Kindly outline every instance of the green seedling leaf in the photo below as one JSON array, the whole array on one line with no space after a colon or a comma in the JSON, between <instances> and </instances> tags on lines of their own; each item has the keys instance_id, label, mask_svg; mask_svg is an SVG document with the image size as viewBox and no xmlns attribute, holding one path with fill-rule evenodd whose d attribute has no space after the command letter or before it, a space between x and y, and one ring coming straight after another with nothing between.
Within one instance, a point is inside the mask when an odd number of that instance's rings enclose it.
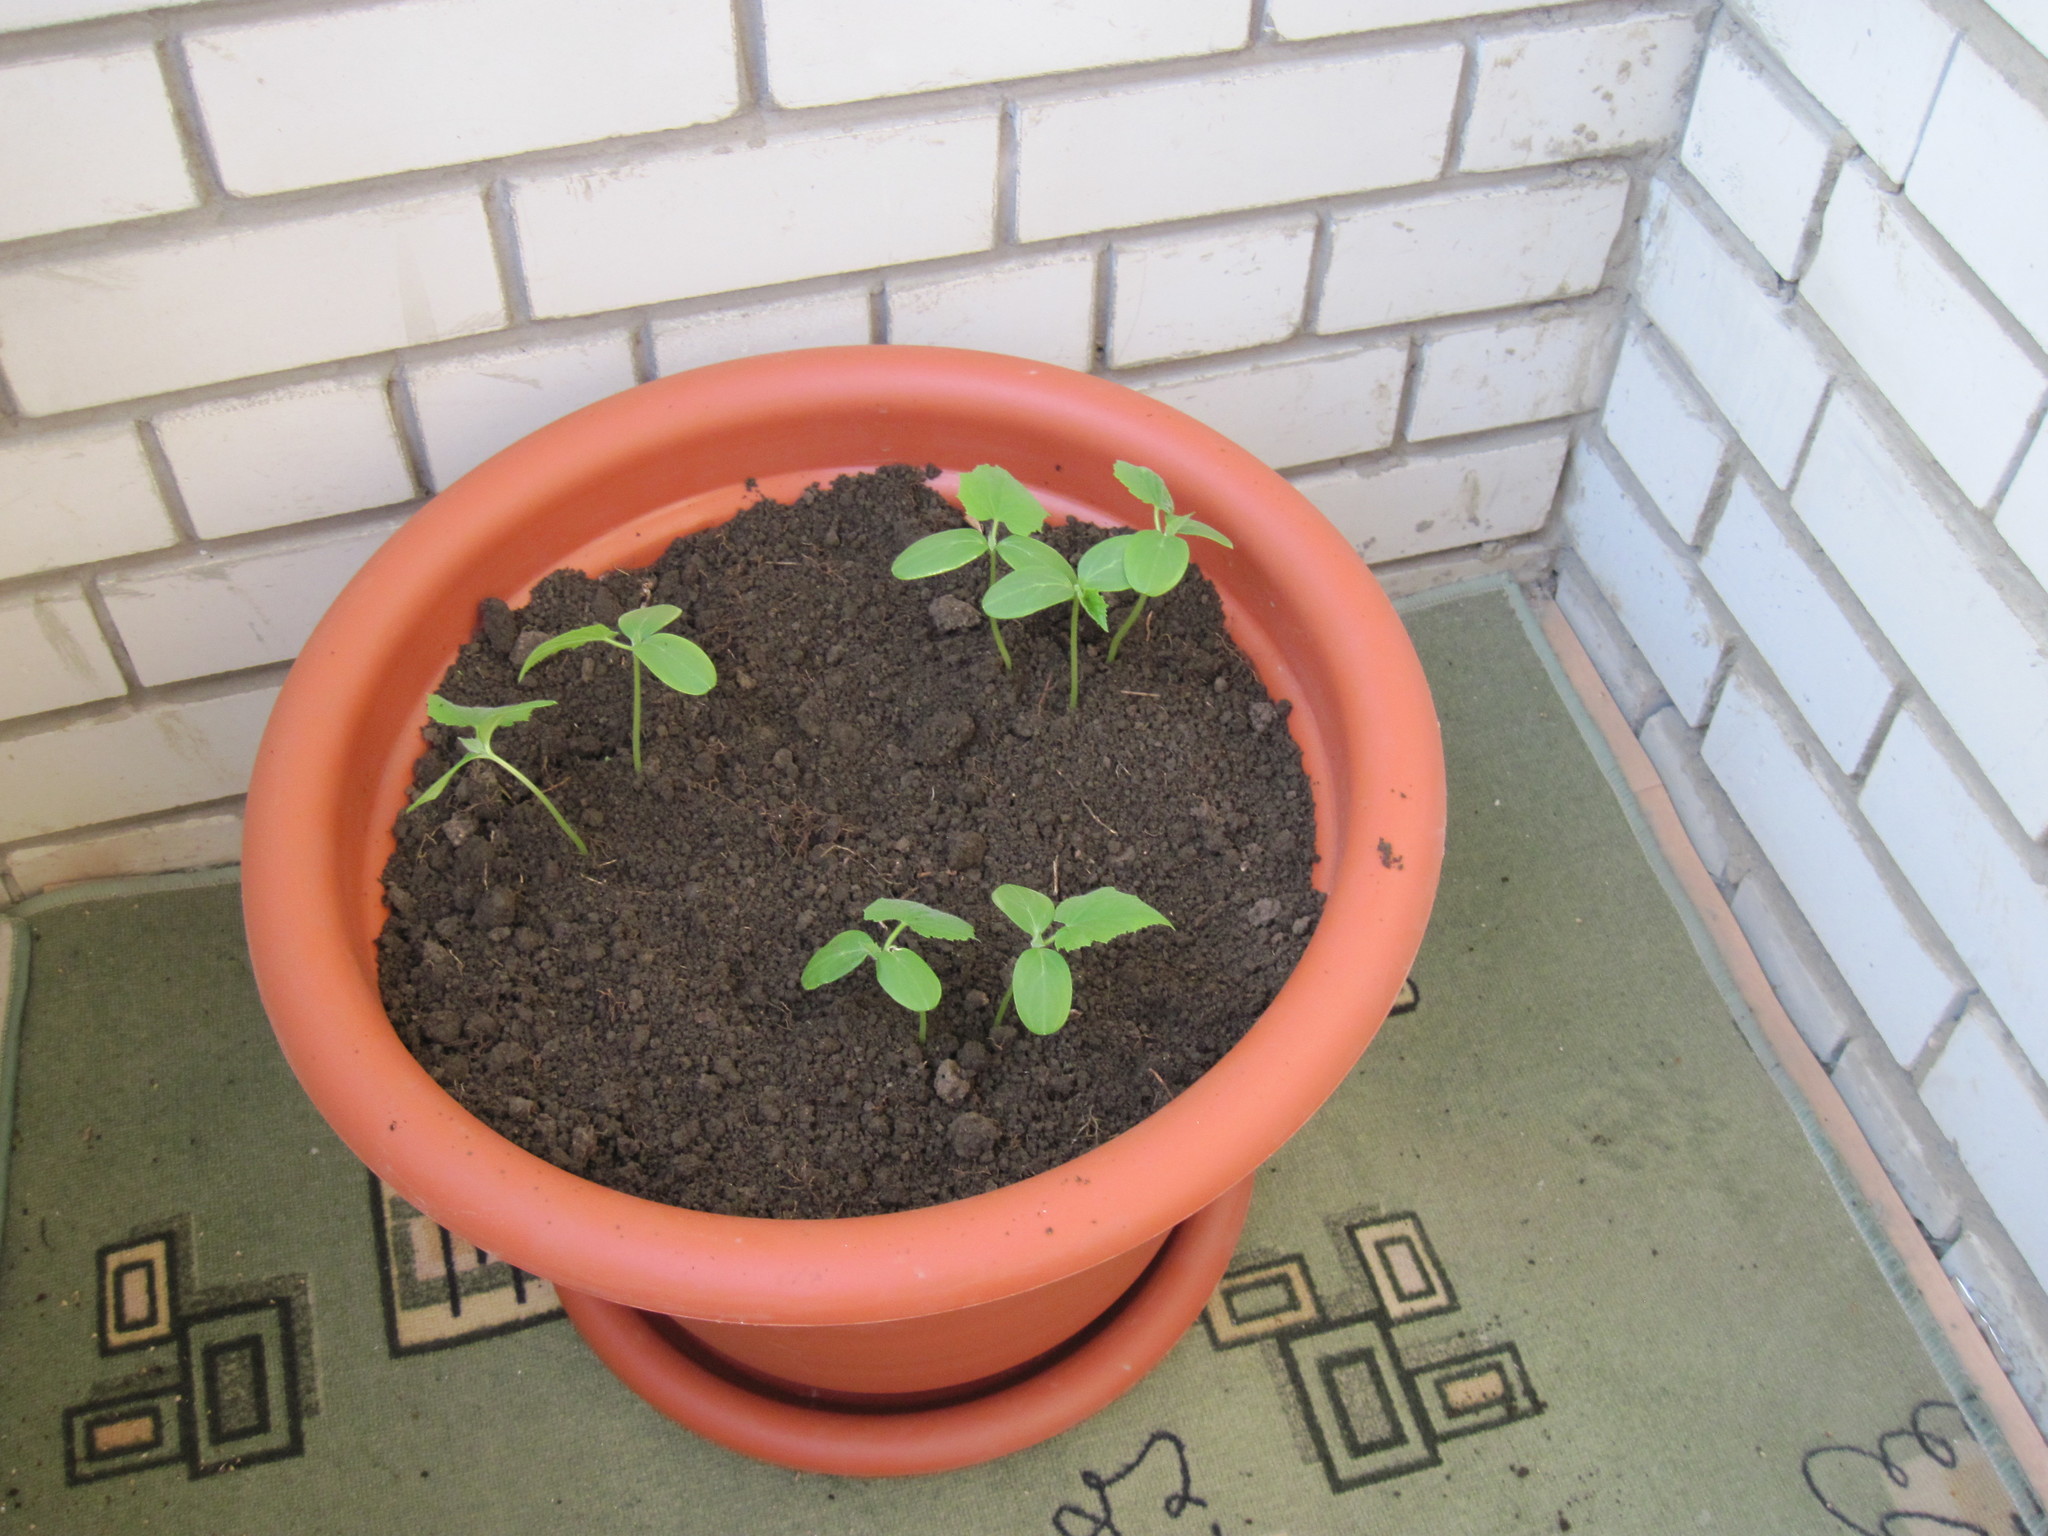
<instances>
[{"instance_id":1,"label":"green seedling leaf","mask_svg":"<svg viewBox=\"0 0 2048 1536\"><path fill-rule=\"evenodd\" d=\"M900 1005L921 1015L927 1013L938 1004L942 995L941 983L927 962L911 950L884 948L876 959L877 980L887 994Z\"/></svg>"},{"instance_id":2,"label":"green seedling leaf","mask_svg":"<svg viewBox=\"0 0 2048 1536\"><path fill-rule=\"evenodd\" d=\"M530 791L545 808L579 852L588 853L587 845L540 787L492 748L492 739L497 729L527 721L538 709L555 706L554 700L532 700L491 707L457 705L437 694L430 695L427 708L430 719L445 726L471 729L472 735L457 742L464 756L406 807L407 813L438 798L462 767L479 760L491 762Z\"/></svg>"},{"instance_id":3,"label":"green seedling leaf","mask_svg":"<svg viewBox=\"0 0 2048 1536\"><path fill-rule=\"evenodd\" d=\"M1162 478L1151 469L1120 460L1114 466L1115 476L1130 493L1159 513L1171 514L1174 506L1173 499Z\"/></svg>"},{"instance_id":4,"label":"green seedling leaf","mask_svg":"<svg viewBox=\"0 0 2048 1536\"><path fill-rule=\"evenodd\" d=\"M1013 535L1002 540L996 546L996 553L1017 572L1040 572L1059 575L1072 582L1074 569L1058 551L1028 536Z\"/></svg>"},{"instance_id":5,"label":"green seedling leaf","mask_svg":"<svg viewBox=\"0 0 2048 1536\"><path fill-rule=\"evenodd\" d=\"M621 614L617 626L619 633L636 645L665 628L681 616L681 608L668 604L657 604L632 610Z\"/></svg>"},{"instance_id":6,"label":"green seedling leaf","mask_svg":"<svg viewBox=\"0 0 2048 1536\"><path fill-rule=\"evenodd\" d=\"M974 939L973 925L958 917L922 903L900 898L881 898L870 903L863 913L864 920L880 922L897 922L925 937L959 941Z\"/></svg>"},{"instance_id":7,"label":"green seedling leaf","mask_svg":"<svg viewBox=\"0 0 2048 1536\"><path fill-rule=\"evenodd\" d=\"M1075 590L1071 577L1065 579L1035 570L1014 571L998 580L983 597L982 610L993 619L1003 620L1021 618L1074 598Z\"/></svg>"},{"instance_id":8,"label":"green seedling leaf","mask_svg":"<svg viewBox=\"0 0 2048 1536\"><path fill-rule=\"evenodd\" d=\"M1227 548L1234 548L1233 541L1218 530L1191 517L1177 516L1168 519L1166 531L1170 534L1193 535L1217 542Z\"/></svg>"},{"instance_id":9,"label":"green seedling leaf","mask_svg":"<svg viewBox=\"0 0 2048 1536\"><path fill-rule=\"evenodd\" d=\"M1050 898L1030 888L1012 884L997 886L991 893L991 902L1009 919L1034 939L1042 935L1055 919L1055 907Z\"/></svg>"},{"instance_id":10,"label":"green seedling leaf","mask_svg":"<svg viewBox=\"0 0 2048 1536\"><path fill-rule=\"evenodd\" d=\"M1018 956L1013 966L1011 985L1020 1021L1035 1034L1048 1035L1057 1031L1067 1022L1072 1010L1073 982L1071 970L1064 956L1051 949L1031 948Z\"/></svg>"},{"instance_id":11,"label":"green seedling leaf","mask_svg":"<svg viewBox=\"0 0 2048 1536\"><path fill-rule=\"evenodd\" d=\"M1062 901L1055 910L1055 920L1062 925L1051 942L1061 950L1070 951L1153 926L1173 926L1168 919L1141 899L1111 887L1105 887Z\"/></svg>"},{"instance_id":12,"label":"green seedling leaf","mask_svg":"<svg viewBox=\"0 0 2048 1536\"><path fill-rule=\"evenodd\" d=\"M1108 632L1108 618L1106 602L1100 591L1083 585L1078 590L1078 599L1081 607L1097 625L1099 629Z\"/></svg>"},{"instance_id":13,"label":"green seedling leaf","mask_svg":"<svg viewBox=\"0 0 2048 1536\"><path fill-rule=\"evenodd\" d=\"M1082 555L1077 572L1082 585L1104 593L1129 590L1132 585L1126 574L1124 564L1125 553L1133 534L1118 534L1094 544Z\"/></svg>"},{"instance_id":14,"label":"green seedling leaf","mask_svg":"<svg viewBox=\"0 0 2048 1536\"><path fill-rule=\"evenodd\" d=\"M686 695L699 696L709 692L716 685L717 675L713 661L699 645L677 634L654 633L634 643L633 654L655 677L673 690Z\"/></svg>"},{"instance_id":15,"label":"green seedling leaf","mask_svg":"<svg viewBox=\"0 0 2048 1536\"><path fill-rule=\"evenodd\" d=\"M915 580L958 569L986 553L989 543L983 533L971 528L954 528L920 538L901 552L891 564L891 575L902 580Z\"/></svg>"},{"instance_id":16,"label":"green seedling leaf","mask_svg":"<svg viewBox=\"0 0 2048 1536\"><path fill-rule=\"evenodd\" d=\"M830 939L811 956L801 975L800 982L804 990L814 990L840 978L855 969L865 960L880 957L880 947L871 936L860 930L844 930Z\"/></svg>"},{"instance_id":17,"label":"green seedling leaf","mask_svg":"<svg viewBox=\"0 0 2048 1536\"><path fill-rule=\"evenodd\" d=\"M603 624L592 624L551 637L536 645L522 664L518 676L522 682L533 667L557 654L592 643L609 641L613 633L611 627Z\"/></svg>"},{"instance_id":18,"label":"green seedling leaf","mask_svg":"<svg viewBox=\"0 0 2048 1536\"><path fill-rule=\"evenodd\" d=\"M1189 565L1190 555L1187 543L1177 536L1156 530L1145 530L1131 535L1123 556L1124 572L1133 588L1148 596L1159 596L1171 590L1181 579Z\"/></svg>"},{"instance_id":19,"label":"green seedling leaf","mask_svg":"<svg viewBox=\"0 0 2048 1536\"><path fill-rule=\"evenodd\" d=\"M636 775L642 771L641 735L642 697L641 671L643 667L675 691L692 695L706 694L717 682L716 670L709 656L691 640L660 632L681 616L682 609L671 604L653 604L621 613L616 628L601 623L584 626L540 642L522 664L519 675L522 680L535 665L564 651L595 643L627 651L632 658L632 758Z\"/></svg>"},{"instance_id":20,"label":"green seedling leaf","mask_svg":"<svg viewBox=\"0 0 2048 1536\"><path fill-rule=\"evenodd\" d=\"M1042 503L1007 470L992 464L982 464L961 476L958 485L960 500L967 515L980 523L999 525L1018 535L1035 534L1045 525L1048 514Z\"/></svg>"}]
</instances>

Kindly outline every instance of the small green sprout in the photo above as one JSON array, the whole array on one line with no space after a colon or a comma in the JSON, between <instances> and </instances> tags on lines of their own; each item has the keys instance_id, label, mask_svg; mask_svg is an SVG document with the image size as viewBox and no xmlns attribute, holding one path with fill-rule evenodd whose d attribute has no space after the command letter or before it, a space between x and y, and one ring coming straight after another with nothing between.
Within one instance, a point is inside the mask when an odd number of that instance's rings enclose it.
<instances>
[{"instance_id":1,"label":"small green sprout","mask_svg":"<svg viewBox=\"0 0 2048 1536\"><path fill-rule=\"evenodd\" d=\"M656 604L621 613L616 627L598 622L551 637L535 647L520 668L521 681L534 666L559 653L597 642L627 651L632 658L632 757L635 774L641 773L642 667L679 694L705 695L718 682L715 666L705 651L693 641L663 631L681 615L681 609L671 604Z\"/></svg>"},{"instance_id":2,"label":"small green sprout","mask_svg":"<svg viewBox=\"0 0 2048 1536\"><path fill-rule=\"evenodd\" d=\"M878 983L892 1000L918 1016L918 1040L925 1041L928 1014L939 1002L943 991L939 979L924 958L896 943L906 927L922 937L953 941L972 940L975 936L971 923L920 902L886 897L870 903L861 914L865 921L894 925L879 943L861 929L842 931L816 950L805 966L799 981L807 992L841 978L872 958Z\"/></svg>"},{"instance_id":3,"label":"small green sprout","mask_svg":"<svg viewBox=\"0 0 2048 1536\"><path fill-rule=\"evenodd\" d=\"M1175 513L1173 498L1158 473L1123 460L1114 465L1114 474L1127 490L1152 509L1154 527L1106 539L1095 548L1115 551L1104 559L1115 562L1114 575L1105 590L1135 589L1140 596L1110 642L1107 660L1114 661L1126 636L1142 612L1149 597L1162 596L1180 582L1190 563L1190 548L1183 534L1211 539L1228 548L1234 547L1227 535L1193 518Z\"/></svg>"},{"instance_id":4,"label":"small green sprout","mask_svg":"<svg viewBox=\"0 0 2048 1536\"><path fill-rule=\"evenodd\" d=\"M492 749L492 737L498 729L527 721L537 710L555 705L554 700L533 700L494 707L460 706L437 694L428 698L429 719L444 726L470 729L473 734L457 742L464 755L406 808L407 813L438 798L458 773L472 761L490 761L527 788L548 811L579 852L588 855L588 847L550 799L533 781Z\"/></svg>"},{"instance_id":5,"label":"small green sprout","mask_svg":"<svg viewBox=\"0 0 2048 1536\"><path fill-rule=\"evenodd\" d=\"M1109 630L1104 592L1118 589L1120 567L1113 552L1102 554L1110 540L1094 546L1084 554L1078 570L1051 547L1025 536L1010 536L997 544L997 552L1013 569L993 585L983 597L982 607L993 619L1016 619L1065 601L1069 603L1070 712L1078 707L1079 675L1078 618L1084 609L1103 631Z\"/></svg>"},{"instance_id":6,"label":"small green sprout","mask_svg":"<svg viewBox=\"0 0 2048 1536\"><path fill-rule=\"evenodd\" d=\"M994 464L983 464L959 477L958 496L972 527L950 529L918 539L900 553L891 565L891 574L900 580L914 580L954 570L986 554L991 586L997 581L997 549L1005 529L1011 535L1028 536L1039 532L1049 516L1042 503L1008 471ZM1013 664L996 617L990 616L990 627L1006 670Z\"/></svg>"},{"instance_id":7,"label":"small green sprout","mask_svg":"<svg viewBox=\"0 0 2048 1536\"><path fill-rule=\"evenodd\" d=\"M1163 915L1138 898L1107 886L1055 903L1046 895L1027 887L1005 883L991 893L991 902L1029 936L1030 946L1014 961L1010 983L999 1004L995 1024L1000 1026L1013 999L1021 1022L1036 1035L1057 1033L1072 1012L1073 978L1064 953L1153 926L1174 926Z\"/></svg>"}]
</instances>

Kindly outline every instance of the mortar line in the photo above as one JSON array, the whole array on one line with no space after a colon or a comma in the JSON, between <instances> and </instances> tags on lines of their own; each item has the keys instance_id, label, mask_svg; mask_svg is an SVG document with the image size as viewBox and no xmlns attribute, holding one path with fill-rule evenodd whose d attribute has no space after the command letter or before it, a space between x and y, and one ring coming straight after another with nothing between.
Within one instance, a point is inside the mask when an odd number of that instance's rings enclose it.
<instances>
[{"instance_id":1,"label":"mortar line","mask_svg":"<svg viewBox=\"0 0 2048 1536\"><path fill-rule=\"evenodd\" d=\"M180 37L173 37L166 25L154 41L154 51L164 82L183 159L192 178L201 208L237 201L226 186L216 152L207 131Z\"/></svg>"},{"instance_id":2,"label":"mortar line","mask_svg":"<svg viewBox=\"0 0 2048 1536\"><path fill-rule=\"evenodd\" d=\"M1006 99L1001 105L997 116L998 131L994 194L992 249L1023 244L1018 231L1017 208L1021 159L1021 108L1015 101Z\"/></svg>"},{"instance_id":3,"label":"mortar line","mask_svg":"<svg viewBox=\"0 0 2048 1536\"><path fill-rule=\"evenodd\" d=\"M495 175L483 188L483 202L495 268L506 309L507 324L499 330L511 332L536 322L524 274L517 223L513 213L508 179Z\"/></svg>"},{"instance_id":4,"label":"mortar line","mask_svg":"<svg viewBox=\"0 0 2048 1536\"><path fill-rule=\"evenodd\" d=\"M740 98L739 111L772 109L772 99L768 92L766 27L760 0L732 0L732 19L734 31L737 78Z\"/></svg>"},{"instance_id":5,"label":"mortar line","mask_svg":"<svg viewBox=\"0 0 2048 1536\"><path fill-rule=\"evenodd\" d=\"M80 582L84 598L106 644L124 684L124 698L134 701L145 688L130 652L101 591L96 574Z\"/></svg>"}]
</instances>

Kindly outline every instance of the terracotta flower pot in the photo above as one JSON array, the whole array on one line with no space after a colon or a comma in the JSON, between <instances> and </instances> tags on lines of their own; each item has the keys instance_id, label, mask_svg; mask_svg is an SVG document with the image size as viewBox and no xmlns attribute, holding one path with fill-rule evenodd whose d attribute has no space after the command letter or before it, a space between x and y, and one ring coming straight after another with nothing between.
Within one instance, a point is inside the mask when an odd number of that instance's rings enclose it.
<instances>
[{"instance_id":1,"label":"terracotta flower pot","mask_svg":"<svg viewBox=\"0 0 2048 1536\"><path fill-rule=\"evenodd\" d=\"M1335 1090L1385 1017L1420 943L1442 858L1443 774L1435 713L1407 634L1358 556L1300 494L1238 447L1178 412L1104 380L1008 358L935 348L827 348L721 364L626 391L536 433L464 477L395 534L339 597L294 666L263 739L247 806L244 910L258 985L282 1047L310 1097L344 1141L403 1197L469 1241L557 1284L585 1336L644 1397L715 1438L789 1465L862 1473L937 1470L995 1456L1055 1433L1129 1387L1193 1319L1230 1256L1254 1172ZM1060 510L1107 522L1143 514L1110 474L1118 457L1158 469L1185 510L1233 536L1234 552L1197 540L1197 560L1222 592L1232 633L1276 696L1286 697L1315 792L1324 916L1298 967L1241 1042L1188 1090L1132 1130L1056 1169L994 1192L921 1210L837 1220L787 1221L707 1215L612 1192L515 1148L463 1110L408 1054L379 1005L374 942L384 918L380 877L417 754L425 701L489 595L518 604L539 577L566 565L594 573L651 562L675 535L717 523L751 500L747 479L773 494L878 463L1003 464Z\"/></svg>"}]
</instances>

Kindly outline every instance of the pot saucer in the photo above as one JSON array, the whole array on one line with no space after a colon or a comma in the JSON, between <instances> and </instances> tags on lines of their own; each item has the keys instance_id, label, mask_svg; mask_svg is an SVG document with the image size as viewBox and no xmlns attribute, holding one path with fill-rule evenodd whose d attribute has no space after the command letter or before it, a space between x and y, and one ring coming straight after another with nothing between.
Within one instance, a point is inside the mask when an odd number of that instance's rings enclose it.
<instances>
[{"instance_id":1,"label":"pot saucer","mask_svg":"<svg viewBox=\"0 0 2048 1536\"><path fill-rule=\"evenodd\" d=\"M1249 1177L1176 1228L1164 1248L1130 1291L1071 1348L970 1398L937 1407L887 1408L797 1401L787 1392L714 1368L706 1355L682 1342L674 1325L659 1316L562 1288L557 1290L580 1336L616 1375L659 1412L708 1439L755 1458L797 1470L861 1477L913 1475L949 1471L995 1459L1058 1435L1121 1396L1168 1353L1200 1313L1228 1266L1249 1207L1252 1181Z\"/></svg>"}]
</instances>

